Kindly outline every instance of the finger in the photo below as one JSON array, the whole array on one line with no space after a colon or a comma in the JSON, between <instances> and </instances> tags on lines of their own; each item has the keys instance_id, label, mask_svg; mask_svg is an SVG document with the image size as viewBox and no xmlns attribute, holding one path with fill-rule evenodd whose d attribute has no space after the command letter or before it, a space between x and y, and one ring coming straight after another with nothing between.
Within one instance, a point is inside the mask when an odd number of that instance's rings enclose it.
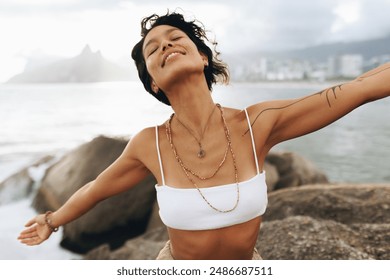
<instances>
[{"instance_id":1,"label":"finger","mask_svg":"<svg viewBox=\"0 0 390 280\"><path fill-rule=\"evenodd\" d=\"M36 228L37 227L31 227L33 228L29 228L25 230L24 230L21 232L20 233L18 238L23 238L27 235L32 233L36 233ZM38 234L34 234L36 235Z\"/></svg>"},{"instance_id":2,"label":"finger","mask_svg":"<svg viewBox=\"0 0 390 280\"><path fill-rule=\"evenodd\" d=\"M30 245L32 242L31 238L22 238L24 239L20 239L20 242L23 244Z\"/></svg>"},{"instance_id":3,"label":"finger","mask_svg":"<svg viewBox=\"0 0 390 280\"><path fill-rule=\"evenodd\" d=\"M34 227L30 227L28 228L23 230L21 233L25 234L30 233L36 231L36 226L32 226Z\"/></svg>"},{"instance_id":4,"label":"finger","mask_svg":"<svg viewBox=\"0 0 390 280\"><path fill-rule=\"evenodd\" d=\"M37 245L43 242L43 240L37 236L36 237L30 238L28 238L20 240L20 242L26 245L31 246Z\"/></svg>"},{"instance_id":5,"label":"finger","mask_svg":"<svg viewBox=\"0 0 390 280\"><path fill-rule=\"evenodd\" d=\"M28 237L24 234L20 234L18 237L18 240L22 241L23 240L27 240L31 238L32 238L32 236Z\"/></svg>"},{"instance_id":6,"label":"finger","mask_svg":"<svg viewBox=\"0 0 390 280\"><path fill-rule=\"evenodd\" d=\"M33 232L23 233L22 233L18 236L21 238L30 238L37 237L38 235L36 231L31 231Z\"/></svg>"},{"instance_id":7,"label":"finger","mask_svg":"<svg viewBox=\"0 0 390 280\"><path fill-rule=\"evenodd\" d=\"M25 227L28 227L34 224L35 222L36 224L36 219L34 216L34 218L28 221L25 225Z\"/></svg>"}]
</instances>

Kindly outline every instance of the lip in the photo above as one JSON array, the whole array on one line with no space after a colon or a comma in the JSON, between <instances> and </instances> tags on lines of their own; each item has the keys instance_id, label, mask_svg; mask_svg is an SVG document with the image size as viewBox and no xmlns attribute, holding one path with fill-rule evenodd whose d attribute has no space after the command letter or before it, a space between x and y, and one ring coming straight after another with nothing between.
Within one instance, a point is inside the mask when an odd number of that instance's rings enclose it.
<instances>
[{"instance_id":1,"label":"lip","mask_svg":"<svg viewBox=\"0 0 390 280\"><path fill-rule=\"evenodd\" d=\"M178 54L185 55L185 53L181 51L175 50L168 52L165 54L164 54L162 62L161 67L164 67L166 63L168 58L172 55L176 55Z\"/></svg>"}]
</instances>

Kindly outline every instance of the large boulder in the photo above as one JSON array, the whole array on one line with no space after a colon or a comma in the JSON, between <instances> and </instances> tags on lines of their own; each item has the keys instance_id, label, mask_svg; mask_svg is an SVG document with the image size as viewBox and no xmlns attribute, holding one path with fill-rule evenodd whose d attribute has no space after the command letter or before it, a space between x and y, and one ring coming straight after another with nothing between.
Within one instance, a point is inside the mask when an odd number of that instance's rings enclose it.
<instances>
[{"instance_id":1,"label":"large boulder","mask_svg":"<svg viewBox=\"0 0 390 280\"><path fill-rule=\"evenodd\" d=\"M294 188L290 188L269 193L269 205L263 219L257 245L264 259L390 259L390 185L360 185L341 184L337 185L311 185Z\"/></svg>"},{"instance_id":2,"label":"large boulder","mask_svg":"<svg viewBox=\"0 0 390 280\"><path fill-rule=\"evenodd\" d=\"M375 224L376 223L390 223L390 185L350 184L321 185L319 184L296 187L275 191L269 194L268 199L268 206L266 212L263 217L265 221L276 220L280 220L288 217L305 215L317 219L322 219L333 220L344 224L365 223Z\"/></svg>"},{"instance_id":3,"label":"large boulder","mask_svg":"<svg viewBox=\"0 0 390 280\"><path fill-rule=\"evenodd\" d=\"M123 193L107 199L101 202L90 211L78 219L64 226L64 233L61 245L77 253L84 253L103 243L107 243L114 248L122 245L126 240L142 233L145 229L155 199L154 178L150 176L133 188ZM122 139L116 139L100 136L68 153L48 170L43 180L40 188L34 200L33 205L38 211L55 210L65 203L71 195L75 193L80 187L93 180L105 169L119 157L127 144L128 140Z\"/></svg>"},{"instance_id":4,"label":"large boulder","mask_svg":"<svg viewBox=\"0 0 390 280\"><path fill-rule=\"evenodd\" d=\"M276 168L278 175L278 180L274 185L270 186L271 190L276 190L284 188L305 185L310 184L329 183L326 174L324 173L315 166L314 163L295 153L289 152L270 152L267 156L265 160L268 164L272 165Z\"/></svg>"},{"instance_id":5,"label":"large boulder","mask_svg":"<svg viewBox=\"0 0 390 280\"><path fill-rule=\"evenodd\" d=\"M261 232L258 238L257 247L263 259L284 260L325 260L370 259L390 259L390 238L388 234L390 230L390 224L361 224L347 225L330 220L318 220L308 216L292 216L281 220L277 220L268 222L264 222L261 226Z\"/></svg>"},{"instance_id":6,"label":"large boulder","mask_svg":"<svg viewBox=\"0 0 390 280\"><path fill-rule=\"evenodd\" d=\"M168 239L168 235L167 231L165 227L159 227L154 229L139 237L129 240L120 248L116 250L110 250L109 245L103 245L97 248L92 250L85 255L83 259L96 260L124 260L128 259L135 260L155 260L158 254L165 244Z\"/></svg>"}]
</instances>

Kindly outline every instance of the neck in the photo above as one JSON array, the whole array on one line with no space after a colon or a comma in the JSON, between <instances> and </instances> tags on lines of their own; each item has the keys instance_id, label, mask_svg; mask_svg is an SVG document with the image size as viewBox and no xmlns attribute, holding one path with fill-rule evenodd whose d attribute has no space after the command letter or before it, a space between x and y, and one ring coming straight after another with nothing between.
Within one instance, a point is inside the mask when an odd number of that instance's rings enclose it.
<instances>
[{"instance_id":1,"label":"neck","mask_svg":"<svg viewBox=\"0 0 390 280\"><path fill-rule=\"evenodd\" d=\"M176 88L174 94L170 93L169 98L172 108L174 111L177 118L182 122L190 129L199 135L200 135L205 128L207 124L209 117L211 113L215 107L215 104L211 97L211 94L206 84L205 86L191 87L184 87Z\"/></svg>"}]
</instances>

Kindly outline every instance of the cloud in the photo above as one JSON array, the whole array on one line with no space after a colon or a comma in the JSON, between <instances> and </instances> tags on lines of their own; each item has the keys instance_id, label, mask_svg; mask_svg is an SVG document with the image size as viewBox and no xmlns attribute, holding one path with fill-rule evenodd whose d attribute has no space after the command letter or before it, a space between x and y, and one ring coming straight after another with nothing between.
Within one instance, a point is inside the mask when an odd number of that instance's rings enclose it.
<instances>
[{"instance_id":1,"label":"cloud","mask_svg":"<svg viewBox=\"0 0 390 280\"><path fill-rule=\"evenodd\" d=\"M101 0L57 0L53 1L49 0L2 0L0 3L0 15L40 15L50 13L61 14L69 12L81 11L94 10L105 10L114 8L118 7L121 3L129 1L123 0L111 0L107 1Z\"/></svg>"},{"instance_id":2,"label":"cloud","mask_svg":"<svg viewBox=\"0 0 390 280\"><path fill-rule=\"evenodd\" d=\"M229 6L235 10L235 14L225 27L225 34L230 34L222 40L229 42L229 49L238 51L246 48L251 49L269 50L298 48L325 43L339 41L362 40L389 34L390 24L388 13L390 6L390 0L346 0L342 1L330 0L304 1L306 0L286 1L250 1L240 6L229 1ZM345 7L340 10L340 6Z\"/></svg>"},{"instance_id":3,"label":"cloud","mask_svg":"<svg viewBox=\"0 0 390 280\"><path fill-rule=\"evenodd\" d=\"M120 57L130 57L131 48L140 38L140 19L153 13L164 14L168 9L172 11L177 8L190 18L195 18L202 22L208 30L212 30L211 37L219 42L219 50L223 53L236 53L257 50L269 50L299 48L318 44L338 41L361 40L390 34L390 22L387 15L390 10L390 0L297 0L293 1L277 0L248 0L244 1L230 0L185 0L181 1L169 0L163 1L141 0L2 0L0 4L0 36L2 42L0 56L1 61L11 62L13 57L18 69L23 65L21 59L39 49L52 55L71 56L76 55L88 42L94 50L100 49L107 58ZM11 68L3 64L0 76Z\"/></svg>"},{"instance_id":4,"label":"cloud","mask_svg":"<svg viewBox=\"0 0 390 280\"><path fill-rule=\"evenodd\" d=\"M348 16L344 15L339 15L339 26L333 33L331 38L335 41L345 41L367 39L390 35L390 22L388 18L388 12L390 9L390 0L377 1L361 0L355 3L356 7L357 19L356 19L348 23ZM350 13L352 9L345 9L342 13Z\"/></svg>"}]
</instances>

